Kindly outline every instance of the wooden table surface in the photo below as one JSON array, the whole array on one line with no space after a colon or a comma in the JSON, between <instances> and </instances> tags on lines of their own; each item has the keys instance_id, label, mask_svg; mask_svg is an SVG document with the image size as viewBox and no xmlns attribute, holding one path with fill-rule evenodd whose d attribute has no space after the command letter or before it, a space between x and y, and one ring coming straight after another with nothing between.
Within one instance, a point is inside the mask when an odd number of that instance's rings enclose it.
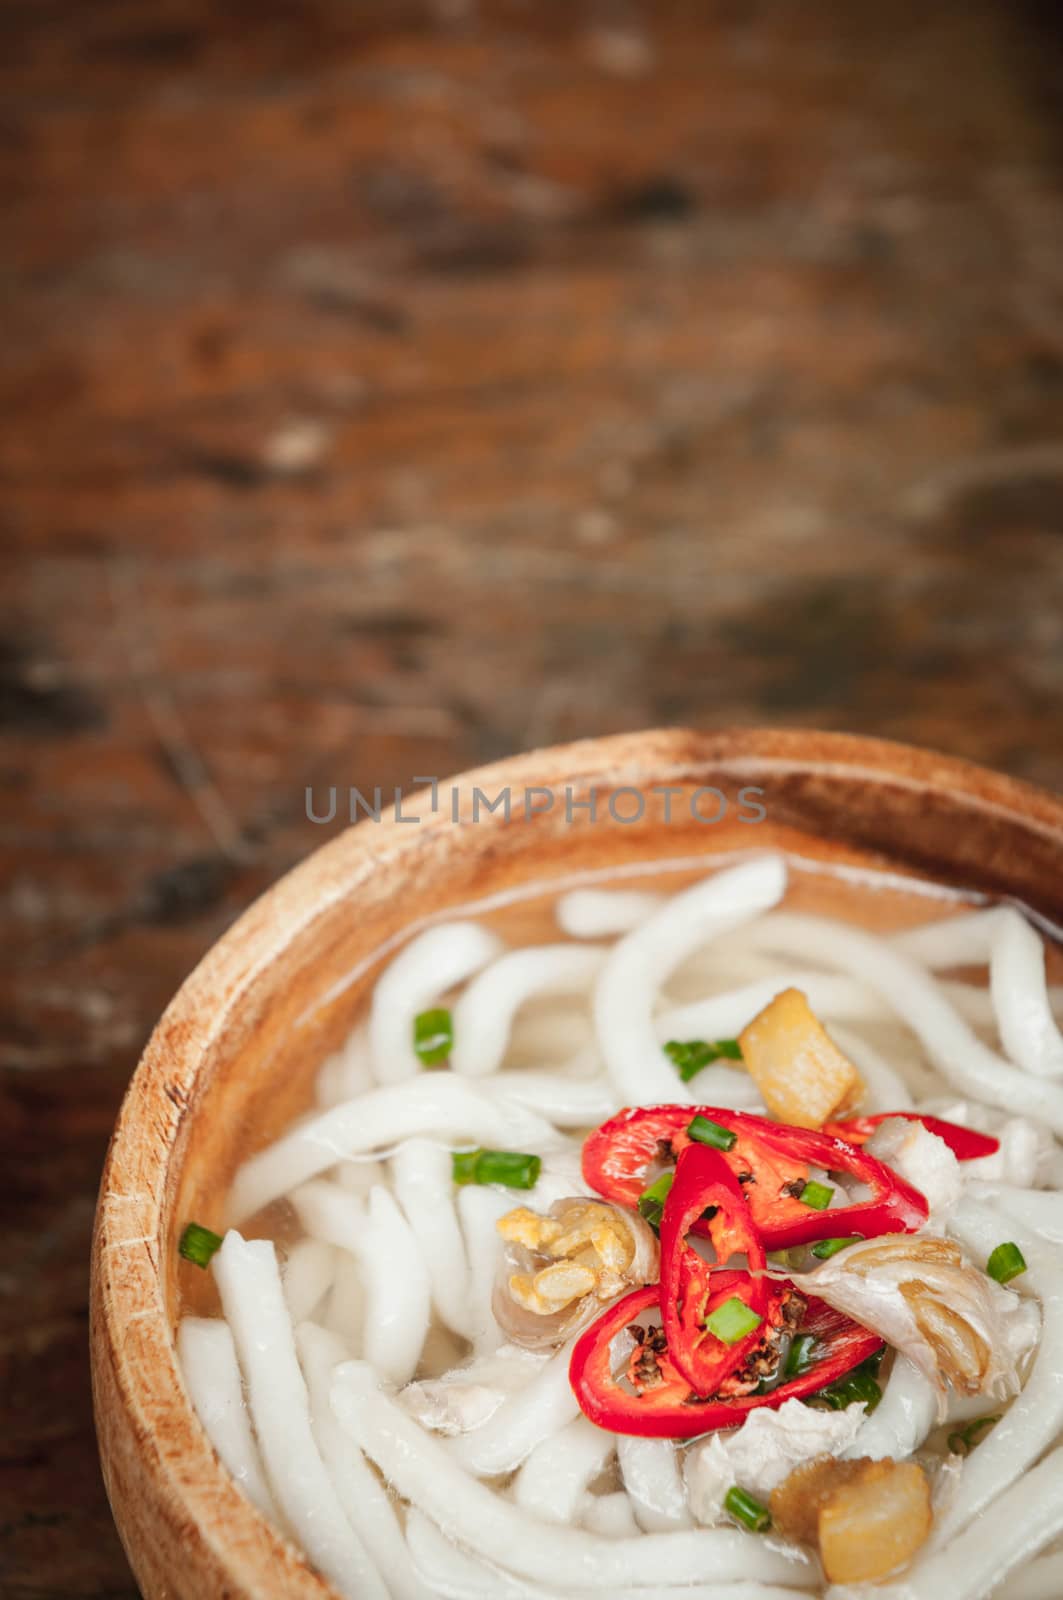
<instances>
[{"instance_id":1,"label":"wooden table surface","mask_svg":"<svg viewBox=\"0 0 1063 1600\"><path fill-rule=\"evenodd\" d=\"M1063 780L1063 235L1060 43L1047 3L761 0L518 1L278 0L8 0L0 58L3 631L0 637L0 856L4 914L0 1055L0 1593L8 1600L135 1596L96 1469L87 1380L86 1259L96 1184L109 1127L145 1035L181 978L239 910L328 832L305 817L305 786L406 784L539 743L651 724L757 722L866 730L947 748L1052 786Z\"/></svg>"}]
</instances>

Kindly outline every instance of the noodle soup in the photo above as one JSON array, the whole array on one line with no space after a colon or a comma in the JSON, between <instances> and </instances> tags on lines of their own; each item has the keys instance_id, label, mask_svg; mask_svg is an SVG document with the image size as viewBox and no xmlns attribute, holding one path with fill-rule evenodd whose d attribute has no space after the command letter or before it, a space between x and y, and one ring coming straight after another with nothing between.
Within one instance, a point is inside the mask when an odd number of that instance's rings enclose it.
<instances>
[{"instance_id":1,"label":"noodle soup","mask_svg":"<svg viewBox=\"0 0 1063 1600\"><path fill-rule=\"evenodd\" d=\"M367 1009L317 1075L314 1105L235 1172L224 1238L187 1220L179 1353L189 1395L221 1459L249 1497L345 1596L742 1596L744 1600L845 1592L870 1581L882 1595L980 1597L1017 1570L1008 1595L1057 1593L1063 1293L1053 1245L1063 1238L1063 1043L1054 1016L1057 954L1015 909L967 903L953 893L763 854L697 876L683 869L454 914L414 933L379 964Z\"/></svg>"}]
</instances>

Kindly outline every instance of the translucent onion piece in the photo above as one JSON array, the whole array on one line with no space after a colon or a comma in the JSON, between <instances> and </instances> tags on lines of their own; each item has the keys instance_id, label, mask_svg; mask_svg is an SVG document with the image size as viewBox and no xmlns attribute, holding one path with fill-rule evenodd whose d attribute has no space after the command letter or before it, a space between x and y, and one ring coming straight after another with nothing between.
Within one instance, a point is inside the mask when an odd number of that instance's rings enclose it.
<instances>
[{"instance_id":1,"label":"translucent onion piece","mask_svg":"<svg viewBox=\"0 0 1063 1600\"><path fill-rule=\"evenodd\" d=\"M632 1587L698 1583L709 1572L720 1589L741 1580L811 1588L816 1580L807 1561L771 1549L736 1529L700 1530L613 1540L535 1519L462 1471L445 1445L427 1435L382 1392L370 1366L355 1362L340 1367L333 1378L332 1403L338 1418L380 1468L398 1494L412 1502L444 1532L478 1556L535 1582L555 1586L566 1596L587 1592L610 1593Z\"/></svg>"},{"instance_id":2,"label":"translucent onion piece","mask_svg":"<svg viewBox=\"0 0 1063 1600\"><path fill-rule=\"evenodd\" d=\"M961 1537L942 1543L940 1526L931 1546L917 1558L899 1581L874 1587L875 1600L980 1600L997 1590L1009 1574L1063 1531L1063 1494L1059 1491L1063 1469L1063 1449L1056 1449L995 1501L991 1512L966 1528ZM1022 1574L1003 1591L1009 1600L1022 1593ZM840 1600L847 1595L867 1592L838 1588L830 1590L831 1600Z\"/></svg>"},{"instance_id":3,"label":"translucent onion piece","mask_svg":"<svg viewBox=\"0 0 1063 1600\"><path fill-rule=\"evenodd\" d=\"M179 1324L177 1340L178 1355L184 1381L200 1421L229 1474L264 1515L279 1523L279 1514L265 1475L243 1396L242 1381L231 1330L223 1318L208 1319L185 1316Z\"/></svg>"},{"instance_id":4,"label":"translucent onion piece","mask_svg":"<svg viewBox=\"0 0 1063 1600\"><path fill-rule=\"evenodd\" d=\"M693 1103L698 1096L693 1088L683 1084L659 1045L652 1015L655 993L672 971L699 946L734 929L782 899L786 884L786 866L783 857L771 854L719 872L710 879L671 898L659 911L613 946L595 989L594 1010L600 1047L621 1105L637 1105L665 1101Z\"/></svg>"},{"instance_id":5,"label":"translucent onion piece","mask_svg":"<svg viewBox=\"0 0 1063 1600\"><path fill-rule=\"evenodd\" d=\"M349 1600L388 1600L387 1593L366 1550L346 1518L312 1432L306 1386L300 1369L273 1245L265 1240L247 1241L231 1230L213 1259L212 1268L246 1382L250 1408L270 1484L294 1534L313 1562Z\"/></svg>"},{"instance_id":6,"label":"translucent onion piece","mask_svg":"<svg viewBox=\"0 0 1063 1600\"><path fill-rule=\"evenodd\" d=\"M588 990L601 966L606 954L598 948L569 944L521 948L502 955L474 977L452 1006L454 1040L450 1060L452 1070L467 1077L482 1077L497 1071L505 1055L514 1018L519 1008L534 996L544 994L581 994Z\"/></svg>"},{"instance_id":7,"label":"translucent onion piece","mask_svg":"<svg viewBox=\"0 0 1063 1600\"><path fill-rule=\"evenodd\" d=\"M375 1079L382 1085L395 1084L417 1077L423 1067L413 1045L413 1025L416 1014L439 1003L448 990L462 983L501 954L504 947L498 936L476 922L455 922L430 928L410 942L384 970L373 989L369 1025L370 1050Z\"/></svg>"},{"instance_id":8,"label":"translucent onion piece","mask_svg":"<svg viewBox=\"0 0 1063 1600\"><path fill-rule=\"evenodd\" d=\"M1019 1388L1018 1361L1025 1338L1016 1339L1013 1332L1028 1329L1019 1298L964 1261L958 1247L950 1241L927 1236L887 1236L851 1246L809 1273L791 1275L795 1285L849 1315L910 1358L939 1391L938 1418L945 1416L945 1383L964 1393L1006 1398Z\"/></svg>"}]
</instances>

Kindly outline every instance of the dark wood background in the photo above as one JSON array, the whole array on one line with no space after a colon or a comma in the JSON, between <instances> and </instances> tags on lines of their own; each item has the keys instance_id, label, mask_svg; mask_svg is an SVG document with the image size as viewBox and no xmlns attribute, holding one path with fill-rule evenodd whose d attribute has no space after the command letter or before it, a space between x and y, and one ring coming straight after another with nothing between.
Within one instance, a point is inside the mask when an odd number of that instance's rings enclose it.
<instances>
[{"instance_id":1,"label":"dark wood background","mask_svg":"<svg viewBox=\"0 0 1063 1600\"><path fill-rule=\"evenodd\" d=\"M2 627L0 631L0 863L4 912L0 1081L0 1592L9 1600L134 1596L96 1470L87 1383L86 1256L99 1166L120 1095L147 1031L183 975L241 907L326 833L304 816L305 786L403 784L539 743L657 723L823 725L931 743L1053 786L1063 780L1063 235L1060 43L1050 8L1011 0L691 0L390 3L386 0L20 0L0 13Z\"/></svg>"}]
</instances>

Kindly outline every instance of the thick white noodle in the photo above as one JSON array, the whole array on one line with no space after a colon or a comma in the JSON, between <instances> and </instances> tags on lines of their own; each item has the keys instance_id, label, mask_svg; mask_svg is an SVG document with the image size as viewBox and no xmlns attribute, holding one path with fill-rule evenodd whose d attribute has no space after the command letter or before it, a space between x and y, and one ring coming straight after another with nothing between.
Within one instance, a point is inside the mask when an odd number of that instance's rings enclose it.
<instances>
[{"instance_id":1,"label":"thick white noodle","mask_svg":"<svg viewBox=\"0 0 1063 1600\"><path fill-rule=\"evenodd\" d=\"M675 1447L671 1440L619 1435L616 1440L617 1453L624 1485L630 1499L637 1523L646 1532L667 1532L693 1527L693 1520L688 1509L685 1486L678 1465Z\"/></svg>"},{"instance_id":2,"label":"thick white noodle","mask_svg":"<svg viewBox=\"0 0 1063 1600\"><path fill-rule=\"evenodd\" d=\"M243 1396L242 1381L232 1334L226 1320L185 1316L179 1324L177 1339L178 1357L185 1385L200 1421L224 1466L260 1511L283 1526L271 1491L268 1485Z\"/></svg>"},{"instance_id":3,"label":"thick white noodle","mask_svg":"<svg viewBox=\"0 0 1063 1600\"><path fill-rule=\"evenodd\" d=\"M640 1531L627 1492L621 1490L602 1495L588 1495L583 1502L579 1521L589 1531L611 1538L636 1537Z\"/></svg>"},{"instance_id":4,"label":"thick white noodle","mask_svg":"<svg viewBox=\"0 0 1063 1600\"><path fill-rule=\"evenodd\" d=\"M536 1519L462 1471L444 1445L428 1435L395 1402L383 1394L371 1366L354 1361L338 1368L333 1380L332 1403L336 1415L401 1496L415 1504L449 1536L479 1556L535 1582L558 1586L566 1596L587 1591L609 1592L629 1586L695 1583L710 1571L720 1585L745 1579L809 1588L815 1581L809 1564L766 1548L737 1530L699 1530L612 1540Z\"/></svg>"},{"instance_id":5,"label":"thick white noodle","mask_svg":"<svg viewBox=\"0 0 1063 1600\"><path fill-rule=\"evenodd\" d=\"M549 1004L537 1003L524 1008L514 1018L505 1065L559 1065L588 1050L596 1051L589 1007L578 1011L571 1000L555 1001Z\"/></svg>"},{"instance_id":6,"label":"thick white noodle","mask_svg":"<svg viewBox=\"0 0 1063 1600\"><path fill-rule=\"evenodd\" d=\"M935 1387L912 1361L898 1352L881 1401L872 1414L865 1418L851 1446L841 1453L843 1457L903 1460L920 1447L937 1422L938 1395ZM985 1402L980 1396L980 1405L984 1411Z\"/></svg>"},{"instance_id":7,"label":"thick white noodle","mask_svg":"<svg viewBox=\"0 0 1063 1600\"><path fill-rule=\"evenodd\" d=\"M477 1428L451 1441L448 1447L464 1469L481 1477L490 1477L511 1470L524 1462L534 1449L550 1439L578 1417L580 1412L567 1376L574 1338L557 1350L525 1387L509 1397Z\"/></svg>"},{"instance_id":8,"label":"thick white noodle","mask_svg":"<svg viewBox=\"0 0 1063 1600\"><path fill-rule=\"evenodd\" d=\"M989 961L993 935L1000 907L971 911L921 924L893 935L889 941L893 948L918 961L932 970L984 965Z\"/></svg>"},{"instance_id":9,"label":"thick white noodle","mask_svg":"<svg viewBox=\"0 0 1063 1600\"><path fill-rule=\"evenodd\" d=\"M342 1052L336 1052L324 1061L318 1071L315 1082L315 1102L320 1109L327 1110L349 1098L344 1085L344 1060Z\"/></svg>"},{"instance_id":10,"label":"thick white noodle","mask_svg":"<svg viewBox=\"0 0 1063 1600\"><path fill-rule=\"evenodd\" d=\"M1016 1221L1004 1221L997 1210L964 1198L949 1217L949 1229L968 1249L977 1262L983 1262L995 1246L1007 1239L1016 1243L1026 1259L1028 1269L1021 1282L1038 1297L1042 1308L1042 1332L1031 1370L1022 1389L993 1429L965 1462L959 1486L939 1521L935 1541L943 1543L964 1529L1007 1488L1022 1477L1063 1429L1063 1266L1055 1251Z\"/></svg>"},{"instance_id":11,"label":"thick white noodle","mask_svg":"<svg viewBox=\"0 0 1063 1600\"><path fill-rule=\"evenodd\" d=\"M1001 1208L1009 1215L1043 1238L1055 1244L1063 1244L1063 1194L1053 1191L1034 1190L992 1182L971 1181L967 1185L967 1193L972 1200L981 1201Z\"/></svg>"},{"instance_id":12,"label":"thick white noodle","mask_svg":"<svg viewBox=\"0 0 1063 1600\"><path fill-rule=\"evenodd\" d=\"M1037 1557L1009 1578L1007 1590L1000 1593L1000 1600L1058 1600L1063 1593L1063 1552Z\"/></svg>"},{"instance_id":13,"label":"thick white noodle","mask_svg":"<svg viewBox=\"0 0 1063 1600\"><path fill-rule=\"evenodd\" d=\"M244 1163L236 1174L228 1200L230 1219L234 1226L272 1201L346 1157L386 1149L408 1138L421 1136L493 1148L548 1149L557 1140L550 1125L532 1113L501 1105L481 1088L447 1072L425 1072L415 1081L376 1090L311 1118Z\"/></svg>"},{"instance_id":14,"label":"thick white noodle","mask_svg":"<svg viewBox=\"0 0 1063 1600\"><path fill-rule=\"evenodd\" d=\"M309 1391L313 1434L344 1512L385 1581L389 1600L420 1600L426 1590L415 1574L402 1528L388 1492L348 1432L340 1426L332 1412L330 1394L333 1370L348 1357L343 1342L314 1323L302 1322L296 1329L296 1345Z\"/></svg>"},{"instance_id":15,"label":"thick white noodle","mask_svg":"<svg viewBox=\"0 0 1063 1600\"><path fill-rule=\"evenodd\" d=\"M799 951L804 957L825 961L872 985L895 1009L900 1019L919 1037L929 1057L954 1088L989 1105L1042 1120L1057 1133L1063 1133L1063 1085L1034 1077L1010 1065L1003 1057L980 1041L924 968L889 943L850 925L805 914L779 913L751 930L750 935L791 960Z\"/></svg>"},{"instance_id":16,"label":"thick white noodle","mask_svg":"<svg viewBox=\"0 0 1063 1600\"><path fill-rule=\"evenodd\" d=\"M387 1594L365 1549L343 1511L313 1435L306 1386L299 1365L273 1244L264 1240L247 1241L231 1230L213 1258L213 1271L246 1384L250 1409L271 1488L292 1530L309 1557L343 1594L354 1600L387 1600Z\"/></svg>"},{"instance_id":17,"label":"thick white noodle","mask_svg":"<svg viewBox=\"0 0 1063 1600\"><path fill-rule=\"evenodd\" d=\"M1002 907L994 929L990 965L990 985L1001 1041L1008 1056L1016 1065L1038 1077L1063 1078L1063 1036L1052 1015L1046 981L1044 945L1040 937L1017 911Z\"/></svg>"},{"instance_id":18,"label":"thick white noodle","mask_svg":"<svg viewBox=\"0 0 1063 1600\"><path fill-rule=\"evenodd\" d=\"M496 1226L498 1219L515 1206L514 1192L495 1187L465 1186L458 1191L457 1208L463 1234L468 1265L468 1281L466 1314L470 1335L478 1354L488 1353L505 1340L493 1311L493 1298L496 1278L502 1258L502 1245Z\"/></svg>"},{"instance_id":19,"label":"thick white noodle","mask_svg":"<svg viewBox=\"0 0 1063 1600\"><path fill-rule=\"evenodd\" d=\"M352 1354L357 1351L364 1324L366 1311L366 1293L359 1261L343 1249L336 1252L337 1257L335 1280L324 1311L324 1322L329 1331L341 1337L349 1346Z\"/></svg>"},{"instance_id":20,"label":"thick white noodle","mask_svg":"<svg viewBox=\"0 0 1063 1600\"><path fill-rule=\"evenodd\" d=\"M475 1556L450 1541L428 1518L414 1508L407 1518L407 1535L417 1570L424 1574L434 1593L448 1600L571 1600L569 1591L526 1582ZM626 1600L793 1600L801 1592L779 1586L740 1582L723 1584L699 1583L670 1586L653 1585L618 1588L615 1592ZM601 1503L624 1500L623 1494L603 1497ZM628 1510L628 1528L637 1536L637 1528Z\"/></svg>"},{"instance_id":21,"label":"thick white noodle","mask_svg":"<svg viewBox=\"0 0 1063 1600\"><path fill-rule=\"evenodd\" d=\"M737 988L714 994L682 1006L669 1009L657 1017L654 1025L658 1039L716 1039L736 1035L781 992L788 988L797 988L805 994L813 1011L827 1023L836 1018L858 1021L880 1018L888 1012L877 995L864 984L847 977L806 969L790 969L773 976L756 979Z\"/></svg>"},{"instance_id":22,"label":"thick white noodle","mask_svg":"<svg viewBox=\"0 0 1063 1600\"><path fill-rule=\"evenodd\" d=\"M451 1151L429 1140L412 1139L399 1146L391 1162L395 1194L415 1236L431 1280L433 1305L439 1317L460 1337L471 1338L473 1332L469 1311L468 1286L469 1271L462 1232L455 1209Z\"/></svg>"},{"instance_id":23,"label":"thick white noodle","mask_svg":"<svg viewBox=\"0 0 1063 1600\"><path fill-rule=\"evenodd\" d=\"M512 950L491 963L474 978L452 1004L453 1044L450 1059L451 1069L464 1077L484 1077L496 1071L505 1057L514 1017L524 1002L544 994L581 994L588 991L606 956L602 949L574 944L558 944Z\"/></svg>"},{"instance_id":24,"label":"thick white noodle","mask_svg":"<svg viewBox=\"0 0 1063 1600\"><path fill-rule=\"evenodd\" d=\"M448 990L465 981L501 954L504 947L499 937L478 923L465 921L444 924L428 929L406 946L382 972L373 989L369 1023L370 1052L376 1081L383 1085L398 1083L416 1077L422 1066L413 1046L413 1027L416 1014L437 1004Z\"/></svg>"},{"instance_id":25,"label":"thick white noodle","mask_svg":"<svg viewBox=\"0 0 1063 1600\"><path fill-rule=\"evenodd\" d=\"M666 901L664 895L647 891L627 890L604 890L587 888L569 891L558 898L555 908L556 921L563 932L574 938L593 939L626 934L646 921Z\"/></svg>"},{"instance_id":26,"label":"thick white noodle","mask_svg":"<svg viewBox=\"0 0 1063 1600\"><path fill-rule=\"evenodd\" d=\"M620 1108L612 1082L604 1073L591 1079L569 1078L559 1073L526 1069L498 1073L484 1081L483 1089L500 1100L539 1114L558 1128L587 1128L608 1119Z\"/></svg>"},{"instance_id":27,"label":"thick white noodle","mask_svg":"<svg viewBox=\"0 0 1063 1600\"><path fill-rule=\"evenodd\" d=\"M865 1113L878 1111L911 1109L913 1105L912 1095L904 1079L886 1059L856 1032L833 1022L828 1029L835 1043L857 1068L867 1087L868 1093L861 1107Z\"/></svg>"},{"instance_id":28,"label":"thick white noodle","mask_svg":"<svg viewBox=\"0 0 1063 1600\"><path fill-rule=\"evenodd\" d=\"M356 1157L339 1161L328 1175L344 1190L366 1201L373 1187L387 1180L387 1170L382 1160L370 1157Z\"/></svg>"},{"instance_id":29,"label":"thick white noodle","mask_svg":"<svg viewBox=\"0 0 1063 1600\"><path fill-rule=\"evenodd\" d=\"M698 946L726 933L779 901L786 887L786 863L780 855L764 856L718 872L710 879L679 894L611 949L595 988L594 1009L599 1044L621 1105L638 1105L664 1101L693 1103L695 1094L679 1080L673 1066L661 1048L654 1025L653 1008L657 991L674 969Z\"/></svg>"},{"instance_id":30,"label":"thick white noodle","mask_svg":"<svg viewBox=\"0 0 1063 1600\"><path fill-rule=\"evenodd\" d=\"M573 1523L588 1486L613 1458L615 1441L609 1433L596 1427L583 1417L579 1416L554 1435L544 1440L529 1453L516 1478L513 1488L515 1503L531 1514L552 1522Z\"/></svg>"},{"instance_id":31,"label":"thick white noodle","mask_svg":"<svg viewBox=\"0 0 1063 1600\"><path fill-rule=\"evenodd\" d=\"M304 1237L291 1248L282 1267L282 1278L286 1302L294 1325L310 1317L333 1285L336 1269L335 1253L331 1246L319 1240Z\"/></svg>"},{"instance_id":32,"label":"thick white noodle","mask_svg":"<svg viewBox=\"0 0 1063 1600\"><path fill-rule=\"evenodd\" d=\"M923 1548L927 1552L916 1559L906 1575L895 1583L873 1587L876 1600L986 1600L1014 1569L1034 1555L1063 1530L1063 1449L1056 1449L997 1499L992 1511L943 1548ZM837 1600L861 1592L839 1587L828 1590L828 1600ZM1012 1600L1016 1590L1008 1586L1000 1600Z\"/></svg>"},{"instance_id":33,"label":"thick white noodle","mask_svg":"<svg viewBox=\"0 0 1063 1600\"><path fill-rule=\"evenodd\" d=\"M318 1074L316 1088L316 1102L321 1109L328 1109L367 1092L375 1086L369 1049L368 1029L365 1022L359 1022L340 1049L324 1062Z\"/></svg>"},{"instance_id":34,"label":"thick white noodle","mask_svg":"<svg viewBox=\"0 0 1063 1600\"><path fill-rule=\"evenodd\" d=\"M295 1191L290 1199L306 1232L354 1255L360 1264L365 1292L363 1348L367 1358L391 1381L398 1385L408 1382L415 1372L429 1325L431 1308L431 1281L417 1239L391 1193L383 1187L373 1188L366 1211L355 1197L326 1182L317 1179Z\"/></svg>"}]
</instances>

